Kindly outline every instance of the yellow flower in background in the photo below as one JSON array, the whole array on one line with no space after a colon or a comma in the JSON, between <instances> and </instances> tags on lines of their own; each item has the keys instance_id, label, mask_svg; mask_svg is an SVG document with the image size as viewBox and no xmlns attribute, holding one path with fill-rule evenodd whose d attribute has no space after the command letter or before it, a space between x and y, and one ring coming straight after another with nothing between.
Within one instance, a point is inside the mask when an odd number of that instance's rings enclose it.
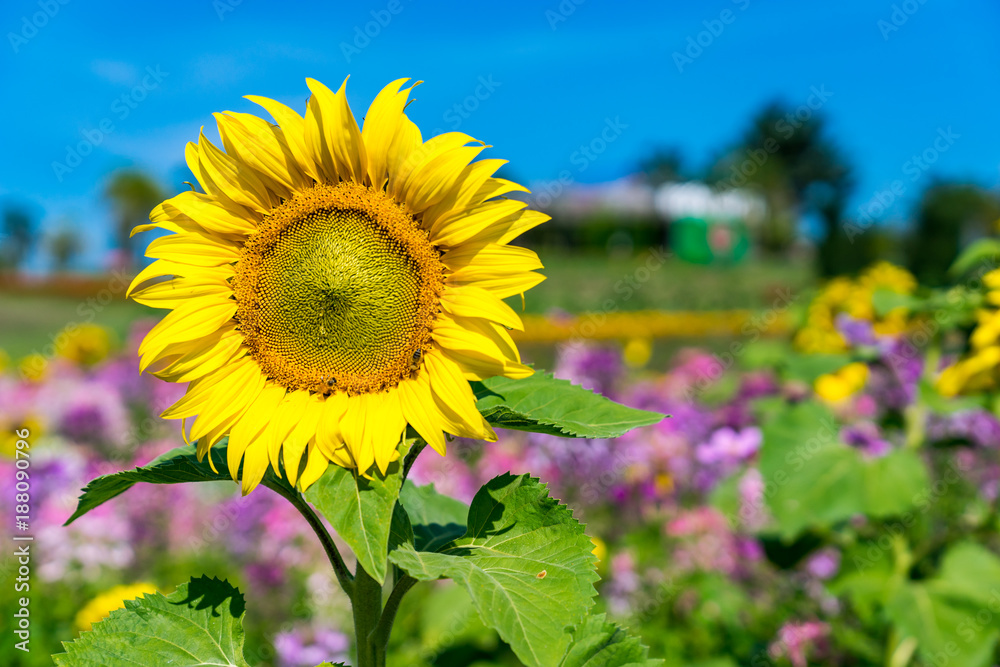
<instances>
[{"instance_id":1,"label":"yellow flower in background","mask_svg":"<svg viewBox=\"0 0 1000 667\"><path fill-rule=\"evenodd\" d=\"M116 586L100 594L87 603L77 614L75 618L76 629L82 632L90 630L92 626L107 617L113 611L124 607L124 601L133 600L144 594L156 592L156 587L149 583L136 583Z\"/></svg>"},{"instance_id":2,"label":"yellow flower in background","mask_svg":"<svg viewBox=\"0 0 1000 667\"><path fill-rule=\"evenodd\" d=\"M597 562L596 566L599 576L603 577L606 573L607 567L606 563L608 555L608 551L606 543L599 537L594 536L590 538L593 545L592 553L597 558Z\"/></svg>"},{"instance_id":3,"label":"yellow flower in background","mask_svg":"<svg viewBox=\"0 0 1000 667\"><path fill-rule=\"evenodd\" d=\"M794 345L805 353L828 354L843 352L849 349L849 345L836 328L836 316L843 312L853 318L871 321L874 333L881 335L896 335L904 332L910 324L909 311L904 307L895 308L881 317L876 314L873 301L874 293L878 290L886 290L901 294L912 294L917 287L917 280L907 270L883 261L868 268L855 280L845 277L837 277L826 284L809 305L805 325L795 334Z\"/></svg>"},{"instance_id":4,"label":"yellow flower in background","mask_svg":"<svg viewBox=\"0 0 1000 667\"><path fill-rule=\"evenodd\" d=\"M853 395L862 389L867 381L869 370L866 364L859 362L854 362L845 366L834 373L826 374L819 376L814 383L814 390L819 397L829 402L839 402Z\"/></svg>"},{"instance_id":5,"label":"yellow flower in background","mask_svg":"<svg viewBox=\"0 0 1000 667\"><path fill-rule=\"evenodd\" d=\"M942 371L935 386L942 395L949 397L962 393L970 393L991 390L1000 386L1000 309L980 309L977 313L977 325L970 337L969 342L972 349L968 355ZM985 298L986 303L996 306L1000 304L1000 269L996 269L983 276L984 285L988 288Z\"/></svg>"},{"instance_id":6,"label":"yellow flower in background","mask_svg":"<svg viewBox=\"0 0 1000 667\"><path fill-rule=\"evenodd\" d=\"M29 433L28 440L33 447L37 446L39 439L44 433L42 421L35 415L24 416L20 422L11 423L5 420L0 420L0 426L3 430L0 434L0 456L8 458L15 458L16 444L21 439L16 433L26 428Z\"/></svg>"},{"instance_id":7,"label":"yellow flower in background","mask_svg":"<svg viewBox=\"0 0 1000 667\"><path fill-rule=\"evenodd\" d=\"M0 348L0 374L7 370L10 365L11 359L8 353L4 349Z\"/></svg>"},{"instance_id":8,"label":"yellow flower in background","mask_svg":"<svg viewBox=\"0 0 1000 667\"><path fill-rule=\"evenodd\" d=\"M649 338L641 337L636 337L628 340L624 347L623 354L623 358L626 365L632 368L642 368L648 363L651 357L653 349L652 342Z\"/></svg>"},{"instance_id":9,"label":"yellow flower in background","mask_svg":"<svg viewBox=\"0 0 1000 667\"><path fill-rule=\"evenodd\" d=\"M70 325L58 334L55 339L57 355L82 365L93 365L105 359L111 351L114 343L114 337L111 331L104 327L89 323L80 325Z\"/></svg>"},{"instance_id":10,"label":"yellow flower in background","mask_svg":"<svg viewBox=\"0 0 1000 667\"><path fill-rule=\"evenodd\" d=\"M215 147L204 135L186 147L187 163L206 193L187 191L159 205L138 232L158 227L174 233L150 242L146 255L158 260L137 276L129 291L140 304L172 310L140 344L141 367L170 382L190 382L186 395L162 416L194 420L189 433L201 456L228 433L228 465L235 476L242 460L244 494L258 485L269 463L277 470L281 461L290 481L304 490L322 474L329 462L365 473L374 465L385 472L408 423L439 453L445 454L445 433L493 441L496 436L477 410L468 381L499 375L520 379L529 375L507 330L523 328L519 317L501 299L524 292L543 280L536 254L508 242L549 218L501 195L525 188L493 175L505 160L474 160L485 146L463 133L451 132L425 140L403 111L412 88L401 89L408 79L398 79L384 88L369 107L360 130L347 103L345 84L336 92L309 78L311 94L304 117L277 101L248 96L270 113L277 125L243 112L216 114L223 147ZM171 279L142 287L149 280L166 276Z\"/></svg>"},{"instance_id":11,"label":"yellow flower in background","mask_svg":"<svg viewBox=\"0 0 1000 667\"><path fill-rule=\"evenodd\" d=\"M21 377L31 381L40 381L45 378L48 368L48 359L44 356L38 353L33 353L24 357L19 361L18 368Z\"/></svg>"}]
</instances>

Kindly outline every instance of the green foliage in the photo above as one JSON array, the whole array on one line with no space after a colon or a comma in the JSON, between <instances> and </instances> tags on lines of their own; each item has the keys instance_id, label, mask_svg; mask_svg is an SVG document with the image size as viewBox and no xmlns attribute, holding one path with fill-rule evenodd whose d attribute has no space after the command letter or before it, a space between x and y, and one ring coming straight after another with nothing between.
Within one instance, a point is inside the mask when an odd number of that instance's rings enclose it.
<instances>
[{"instance_id":1,"label":"green foliage","mask_svg":"<svg viewBox=\"0 0 1000 667\"><path fill-rule=\"evenodd\" d=\"M949 274L954 277L960 277L980 266L995 267L1000 256L1000 239L990 237L978 239L965 248L949 268Z\"/></svg>"},{"instance_id":2,"label":"green foliage","mask_svg":"<svg viewBox=\"0 0 1000 667\"><path fill-rule=\"evenodd\" d=\"M777 521L780 534L788 540L810 527L827 527L858 514L881 518L901 514L909 510L929 485L926 467L913 450L896 450L884 457L867 461L861 452L840 442L835 421L829 410L818 403L800 403L773 414L763 427L763 444L760 456L760 471L770 490L768 504Z\"/></svg>"},{"instance_id":3,"label":"green foliage","mask_svg":"<svg viewBox=\"0 0 1000 667\"><path fill-rule=\"evenodd\" d=\"M581 387L543 372L535 372L532 376L519 380L498 377L471 383L478 401L476 406L491 425L504 428L566 437L603 438L617 437L637 427L658 423L664 416L657 413L627 407Z\"/></svg>"},{"instance_id":4,"label":"green foliage","mask_svg":"<svg viewBox=\"0 0 1000 667\"><path fill-rule=\"evenodd\" d=\"M560 667L653 667L664 664L661 660L647 660L648 650L640 641L615 624L606 621L605 614L589 616L574 630L572 644L559 664Z\"/></svg>"},{"instance_id":5,"label":"green foliage","mask_svg":"<svg viewBox=\"0 0 1000 667\"><path fill-rule=\"evenodd\" d=\"M196 456L196 445L189 445L171 450L158 457L145 466L98 477L88 483L79 499L77 509L67 521L67 525L103 503L125 492L137 483L170 484L192 482L233 481L226 460L227 437L212 447L207 456L200 462ZM261 483L284 494L295 492L285 478L279 478L269 469Z\"/></svg>"},{"instance_id":6,"label":"green foliage","mask_svg":"<svg viewBox=\"0 0 1000 667\"><path fill-rule=\"evenodd\" d=\"M401 464L410 448L410 443L404 440L400 447L400 458L395 462L390 464L385 477L375 472L370 479L358 475L353 471L334 465L329 466L324 475L307 490L305 496L327 519L340 536L352 549L365 571L380 583L384 583L387 570L386 555L388 551L393 515L402 482Z\"/></svg>"},{"instance_id":7,"label":"green foliage","mask_svg":"<svg viewBox=\"0 0 1000 667\"><path fill-rule=\"evenodd\" d=\"M400 500L412 525L414 548L418 551L434 551L465 534L469 506L460 501L438 493L432 484L418 487L411 482L405 482L400 494Z\"/></svg>"},{"instance_id":8,"label":"green foliage","mask_svg":"<svg viewBox=\"0 0 1000 667\"><path fill-rule=\"evenodd\" d=\"M156 592L125 603L125 608L113 611L108 618L94 625L91 631L82 633L78 639L63 644L66 652L52 656L56 665L68 667L103 667L109 664L173 665L213 665L237 667L249 667L243 656L244 633L242 628L245 606L242 594L227 582L200 576L180 586L168 597Z\"/></svg>"},{"instance_id":9,"label":"green foliage","mask_svg":"<svg viewBox=\"0 0 1000 667\"><path fill-rule=\"evenodd\" d=\"M965 542L952 545L944 556L939 574L928 581L911 581L899 587L887 607L887 613L900 631L902 637L914 637L918 642L918 652L928 664L943 664L947 662L965 667L985 667L994 663L993 655L1000 635L1000 559L981 545Z\"/></svg>"},{"instance_id":10,"label":"green foliage","mask_svg":"<svg viewBox=\"0 0 1000 667\"><path fill-rule=\"evenodd\" d=\"M592 584L597 579L590 541L570 511L549 496L545 486L526 475L517 477L507 474L492 480L478 492L469 509L466 534L436 553L420 552L411 545L404 545L390 555L390 560L417 580L453 579L466 588L485 624L494 628L527 665L545 667L558 663L571 643L570 628L581 621L596 592Z\"/></svg>"}]
</instances>

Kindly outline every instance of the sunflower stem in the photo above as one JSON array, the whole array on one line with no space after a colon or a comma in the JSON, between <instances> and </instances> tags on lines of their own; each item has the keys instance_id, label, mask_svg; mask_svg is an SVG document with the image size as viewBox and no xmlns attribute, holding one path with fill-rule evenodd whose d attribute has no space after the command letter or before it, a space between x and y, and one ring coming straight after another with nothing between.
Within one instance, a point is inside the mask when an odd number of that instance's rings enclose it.
<instances>
[{"instance_id":1,"label":"sunflower stem","mask_svg":"<svg viewBox=\"0 0 1000 667\"><path fill-rule=\"evenodd\" d=\"M356 640L358 667L386 667L385 647L376 645L376 630L382 614L382 586L364 570L359 561L355 575L355 594L352 601Z\"/></svg>"},{"instance_id":2,"label":"sunflower stem","mask_svg":"<svg viewBox=\"0 0 1000 667\"><path fill-rule=\"evenodd\" d=\"M403 465L403 471L401 485L404 484L413 465L419 455L428 444L422 439L417 439L415 443L405 457Z\"/></svg>"},{"instance_id":3,"label":"sunflower stem","mask_svg":"<svg viewBox=\"0 0 1000 667\"><path fill-rule=\"evenodd\" d=\"M315 511L298 492L290 492L286 490L272 487L276 491L290 501L304 517L319 539L333 568L340 585L347 595L349 599L354 600L356 586L354 577L350 572L330 534Z\"/></svg>"},{"instance_id":4,"label":"sunflower stem","mask_svg":"<svg viewBox=\"0 0 1000 667\"><path fill-rule=\"evenodd\" d=\"M384 661L394 621L402 599L405 595L418 581L412 577L405 575L397 580L387 600L378 623L373 633L376 651L380 652Z\"/></svg>"}]
</instances>

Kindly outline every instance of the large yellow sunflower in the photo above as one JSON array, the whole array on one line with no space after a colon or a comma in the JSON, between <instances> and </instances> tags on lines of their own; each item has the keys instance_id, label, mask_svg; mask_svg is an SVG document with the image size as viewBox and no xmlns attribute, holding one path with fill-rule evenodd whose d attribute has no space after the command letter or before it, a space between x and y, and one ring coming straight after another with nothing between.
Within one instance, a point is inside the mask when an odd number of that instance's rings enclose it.
<instances>
[{"instance_id":1,"label":"large yellow sunflower","mask_svg":"<svg viewBox=\"0 0 1000 667\"><path fill-rule=\"evenodd\" d=\"M496 435L477 411L468 381L498 375L517 378L529 375L507 330L521 328L520 317L501 299L524 292L544 279L535 253L507 243L548 218L503 195L524 187L493 175L505 160L474 160L486 146L463 133L451 132L425 140L404 112L410 90L402 78L387 85L371 103L360 130L347 103L345 84L335 93L316 80L306 80L312 94L304 118L275 100L248 95L274 118L276 125L248 113L216 114L224 151L204 137L187 145L186 160L205 193L190 190L161 203L132 234L156 227L174 232L150 242L146 255L157 260L136 277L129 291L138 303L172 310L147 335L140 348L141 368L171 382L190 382L185 396L162 414L167 418L194 419L187 437L198 442L199 457L228 433L228 465L235 476L242 461L244 494L259 484L269 464L277 471L282 460L290 482L304 489L318 479L330 462L366 473L375 464L384 474L408 423L439 453L445 454L445 433L492 441Z\"/></svg>"}]
</instances>

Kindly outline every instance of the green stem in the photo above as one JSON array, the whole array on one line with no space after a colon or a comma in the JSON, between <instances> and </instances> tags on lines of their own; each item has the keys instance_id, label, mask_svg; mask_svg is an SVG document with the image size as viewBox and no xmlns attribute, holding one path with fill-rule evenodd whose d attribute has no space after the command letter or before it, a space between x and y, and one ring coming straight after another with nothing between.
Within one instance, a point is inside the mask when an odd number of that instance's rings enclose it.
<instances>
[{"instance_id":1,"label":"green stem","mask_svg":"<svg viewBox=\"0 0 1000 667\"><path fill-rule=\"evenodd\" d=\"M405 482L412 467L419 455L427 445L427 443L421 439L418 439L407 454L404 460L401 485Z\"/></svg>"},{"instance_id":2,"label":"green stem","mask_svg":"<svg viewBox=\"0 0 1000 667\"><path fill-rule=\"evenodd\" d=\"M358 667L385 667L385 652L384 647L380 648L376 645L375 636L375 631L382 613L382 586L365 571L359 561L355 575L355 594L353 600L353 610L358 660Z\"/></svg>"},{"instance_id":3,"label":"green stem","mask_svg":"<svg viewBox=\"0 0 1000 667\"><path fill-rule=\"evenodd\" d=\"M299 493L272 487L275 491L290 501L305 518L319 539L334 570L340 585L352 602L355 595L356 586L354 578L347 567L333 539L314 510Z\"/></svg>"},{"instance_id":4,"label":"green stem","mask_svg":"<svg viewBox=\"0 0 1000 667\"><path fill-rule=\"evenodd\" d=\"M403 597L418 581L412 577L405 575L396 582L387 601L381 617L375 629L373 638L377 650L384 656L387 649L394 621Z\"/></svg>"}]
</instances>

